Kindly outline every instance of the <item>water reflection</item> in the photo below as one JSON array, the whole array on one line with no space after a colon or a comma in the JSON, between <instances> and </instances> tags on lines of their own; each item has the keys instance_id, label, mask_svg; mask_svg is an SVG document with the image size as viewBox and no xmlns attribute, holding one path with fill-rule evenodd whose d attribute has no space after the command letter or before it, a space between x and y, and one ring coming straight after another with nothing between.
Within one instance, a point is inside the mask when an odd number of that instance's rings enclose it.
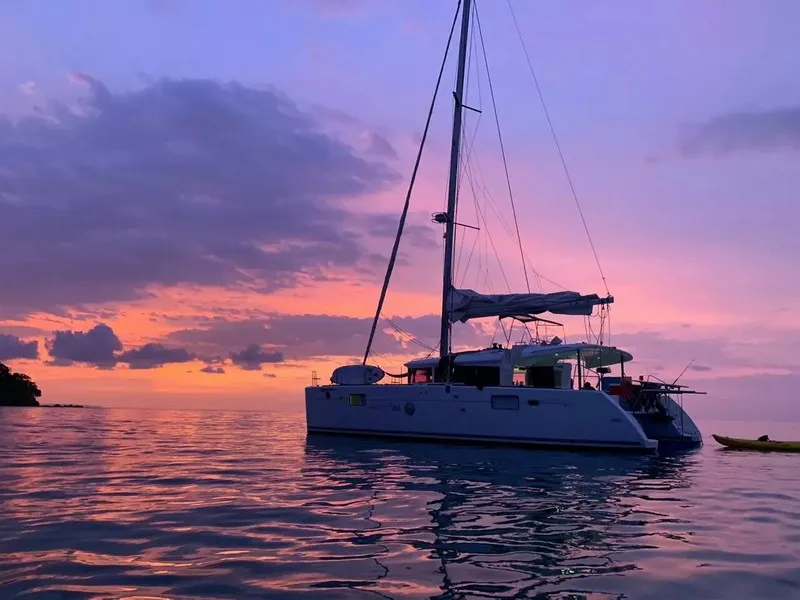
<instances>
[{"instance_id":1,"label":"water reflection","mask_svg":"<svg viewBox=\"0 0 800 600\"><path fill-rule=\"evenodd\" d=\"M660 457L394 443L342 438L306 437L303 417L252 412L17 409L0 413L0 598L26 597L115 598L274 598L355 599L568 598L781 597L797 596L800 537L800 489L794 457L736 456L706 448L698 453Z\"/></svg>"},{"instance_id":2,"label":"water reflection","mask_svg":"<svg viewBox=\"0 0 800 600\"><path fill-rule=\"evenodd\" d=\"M526 597L538 589L579 586L579 580L638 569L635 561L617 555L654 547L646 538L658 523L672 519L666 512L639 510L640 498L691 486L694 455L674 455L669 457L545 452L500 448L439 446L431 444L387 444L382 442L310 435L307 441L303 475L317 477L323 474L332 485L372 492L365 520L373 541L396 539L400 531L405 542L415 550L419 559L438 562L438 590L433 589L434 577L425 593L436 598L479 597ZM387 594L398 590L380 581L395 574L392 552L388 548L383 551L382 574L372 585ZM339 585L357 585L354 580L344 580Z\"/></svg>"}]
</instances>

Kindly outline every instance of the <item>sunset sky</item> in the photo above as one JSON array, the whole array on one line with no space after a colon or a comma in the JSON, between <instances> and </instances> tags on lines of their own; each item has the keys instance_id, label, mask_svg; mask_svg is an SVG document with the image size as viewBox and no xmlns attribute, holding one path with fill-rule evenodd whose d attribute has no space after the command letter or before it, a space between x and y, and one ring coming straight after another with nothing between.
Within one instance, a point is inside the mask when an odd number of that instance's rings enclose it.
<instances>
[{"instance_id":1,"label":"sunset sky","mask_svg":"<svg viewBox=\"0 0 800 600\"><path fill-rule=\"evenodd\" d=\"M129 406L299 409L313 370L326 382L333 368L362 354L456 3L450 0L76 0L65 2L4 1L0 12L0 360L32 375L44 391L43 401ZM612 343L634 353L633 372L673 379L695 358L682 380L711 392L690 401L693 412L711 417L800 417L793 393L800 385L800 234L800 43L797 38L800 4L794 0L510 0L615 303L611 313ZM523 242L529 261L532 290L606 293L553 139L506 0L476 0ZM471 44L468 104L483 111L466 114L466 135L476 141L462 185L459 220L482 230L460 230L458 284L484 292L525 292L525 277L515 239L505 230L513 221L478 33ZM453 48L411 207L411 216L383 315L424 344L437 345L441 276L441 228L430 220L445 204L455 53ZM391 372L424 350L382 321L374 361ZM487 344L498 334L494 322L454 326L457 345ZM575 342L586 338L584 319L565 316L554 333Z\"/></svg>"}]
</instances>

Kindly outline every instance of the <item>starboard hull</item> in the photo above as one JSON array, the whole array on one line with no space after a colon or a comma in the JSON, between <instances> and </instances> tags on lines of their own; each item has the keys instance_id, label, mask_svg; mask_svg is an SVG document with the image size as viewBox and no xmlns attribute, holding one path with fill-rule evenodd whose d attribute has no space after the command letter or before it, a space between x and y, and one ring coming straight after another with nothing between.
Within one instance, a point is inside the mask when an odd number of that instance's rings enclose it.
<instances>
[{"instance_id":1,"label":"starboard hull","mask_svg":"<svg viewBox=\"0 0 800 600\"><path fill-rule=\"evenodd\" d=\"M651 452L657 449L658 442L648 438L635 418L621 408L615 399L601 391L537 389L514 386L478 389L471 386L424 384L420 385L340 385L306 388L307 430L313 434L334 434L457 443L469 443L581 449L597 449Z\"/></svg>"}]
</instances>

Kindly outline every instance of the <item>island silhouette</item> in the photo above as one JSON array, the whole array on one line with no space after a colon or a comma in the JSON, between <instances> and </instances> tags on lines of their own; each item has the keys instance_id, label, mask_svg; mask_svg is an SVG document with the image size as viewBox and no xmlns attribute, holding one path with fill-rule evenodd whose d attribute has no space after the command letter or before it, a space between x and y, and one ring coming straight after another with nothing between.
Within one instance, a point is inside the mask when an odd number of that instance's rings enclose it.
<instances>
[{"instance_id":1,"label":"island silhouette","mask_svg":"<svg viewBox=\"0 0 800 600\"><path fill-rule=\"evenodd\" d=\"M34 381L26 374L12 371L8 366L0 361L0 406L39 406L38 398L43 394Z\"/></svg>"}]
</instances>

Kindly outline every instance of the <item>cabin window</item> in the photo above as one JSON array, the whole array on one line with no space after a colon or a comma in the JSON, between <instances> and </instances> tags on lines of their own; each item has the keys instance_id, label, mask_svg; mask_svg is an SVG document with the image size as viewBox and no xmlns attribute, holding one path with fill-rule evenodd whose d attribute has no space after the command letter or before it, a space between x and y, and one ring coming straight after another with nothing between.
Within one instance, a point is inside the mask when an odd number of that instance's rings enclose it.
<instances>
[{"instance_id":1,"label":"cabin window","mask_svg":"<svg viewBox=\"0 0 800 600\"><path fill-rule=\"evenodd\" d=\"M530 387L539 388L556 388L556 370L551 366L534 366L526 369L525 378L525 384Z\"/></svg>"},{"instance_id":2,"label":"cabin window","mask_svg":"<svg viewBox=\"0 0 800 600\"><path fill-rule=\"evenodd\" d=\"M451 382L478 387L498 387L500 384L500 368L493 366L456 366L453 371Z\"/></svg>"},{"instance_id":3,"label":"cabin window","mask_svg":"<svg viewBox=\"0 0 800 600\"><path fill-rule=\"evenodd\" d=\"M491 400L492 408L500 410L519 410L519 398L515 395L492 395Z\"/></svg>"},{"instance_id":4,"label":"cabin window","mask_svg":"<svg viewBox=\"0 0 800 600\"><path fill-rule=\"evenodd\" d=\"M366 398L365 394L350 394L349 399L349 406L364 406L366 403Z\"/></svg>"},{"instance_id":5,"label":"cabin window","mask_svg":"<svg viewBox=\"0 0 800 600\"><path fill-rule=\"evenodd\" d=\"M429 383L431 380L431 369L413 369L409 371L409 383Z\"/></svg>"}]
</instances>

